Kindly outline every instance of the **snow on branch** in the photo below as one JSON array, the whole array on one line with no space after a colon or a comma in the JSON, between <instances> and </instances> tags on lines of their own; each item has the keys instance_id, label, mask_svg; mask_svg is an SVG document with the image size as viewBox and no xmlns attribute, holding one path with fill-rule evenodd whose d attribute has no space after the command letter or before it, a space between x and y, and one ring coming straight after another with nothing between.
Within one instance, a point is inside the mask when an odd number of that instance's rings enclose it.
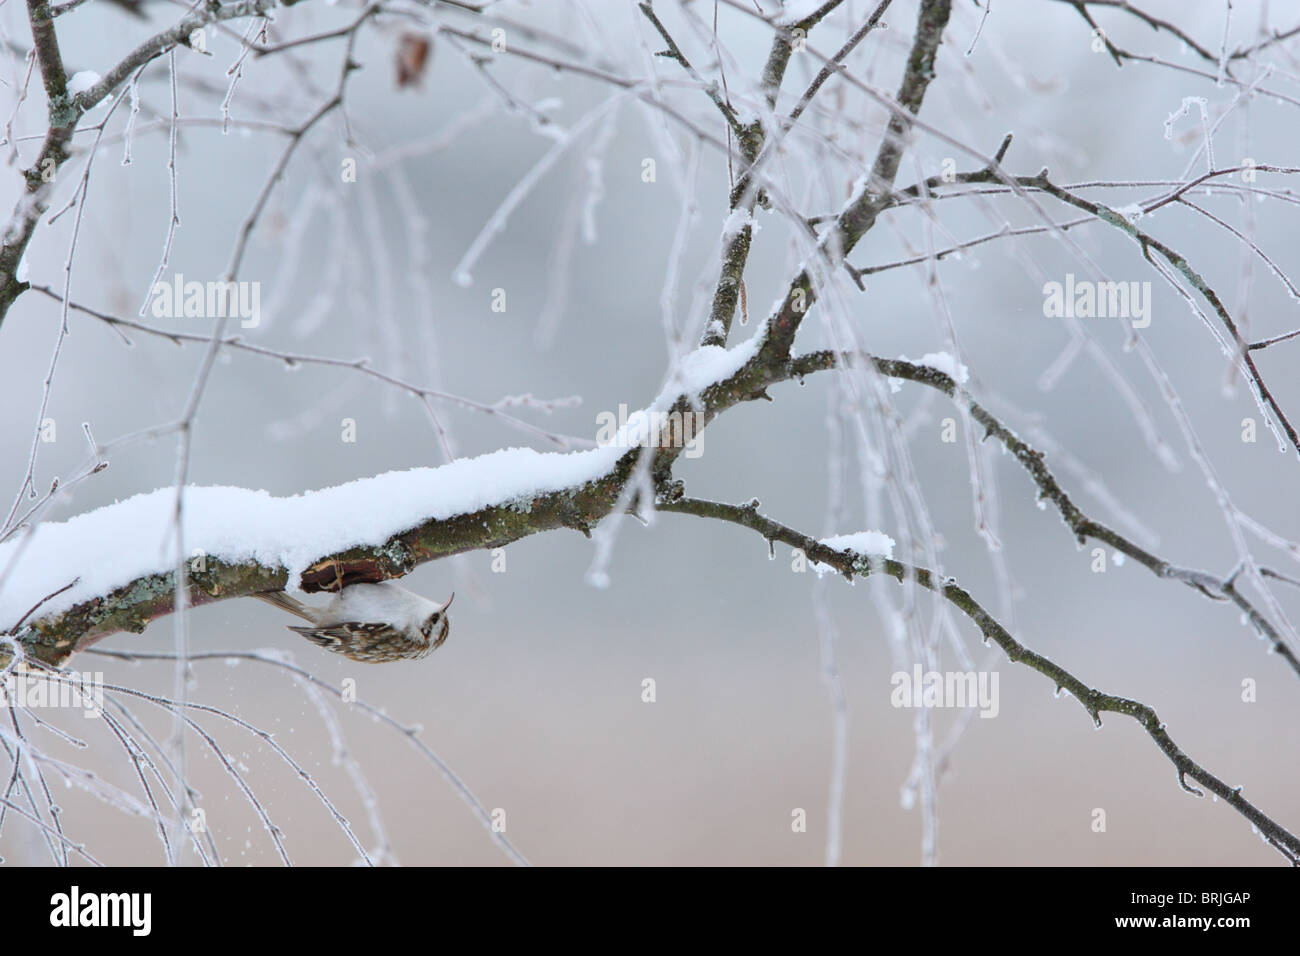
<instances>
[{"instance_id":1,"label":"snow on branch","mask_svg":"<svg viewBox=\"0 0 1300 956\"><path fill-rule=\"evenodd\" d=\"M684 356L666 388L641 415L635 415L603 446L588 450L546 453L514 447L438 467L392 472L286 498L239 487L187 487L179 501L191 606L271 590L317 591L402 576L423 562L472 550L499 547L537 532L569 527L586 533L613 510L643 448L653 448L657 474L665 470L682 450L671 443L671 409L702 408L705 423L734 403L756 397L766 385L789 378L787 366L765 367L758 362L760 335L729 349L707 345ZM174 537L178 502L174 489L165 487L58 522L23 528L0 545L0 627L10 632L22 623L22 642L33 657L55 664L117 631L141 632L150 621L174 611Z\"/></svg>"}]
</instances>

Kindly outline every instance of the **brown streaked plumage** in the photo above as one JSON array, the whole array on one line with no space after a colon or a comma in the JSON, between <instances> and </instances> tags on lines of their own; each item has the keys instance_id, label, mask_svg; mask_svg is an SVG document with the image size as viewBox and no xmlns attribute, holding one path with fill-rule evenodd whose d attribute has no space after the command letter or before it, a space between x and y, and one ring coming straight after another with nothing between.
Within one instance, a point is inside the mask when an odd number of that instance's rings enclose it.
<instances>
[{"instance_id":1,"label":"brown streaked plumage","mask_svg":"<svg viewBox=\"0 0 1300 956\"><path fill-rule=\"evenodd\" d=\"M357 584L343 589L322 609L313 608L282 592L263 592L254 596L309 622L309 627L289 625L288 629L301 635L320 647L358 662L373 663L423 659L443 644L449 633L449 617L446 612L454 595L440 606L389 581L378 584Z\"/></svg>"}]
</instances>

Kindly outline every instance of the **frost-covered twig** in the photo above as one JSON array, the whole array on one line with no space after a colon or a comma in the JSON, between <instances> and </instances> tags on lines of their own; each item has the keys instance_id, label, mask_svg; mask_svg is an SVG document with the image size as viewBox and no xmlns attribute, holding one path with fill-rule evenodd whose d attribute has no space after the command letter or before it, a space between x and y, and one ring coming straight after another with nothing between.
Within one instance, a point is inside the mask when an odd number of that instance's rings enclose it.
<instances>
[{"instance_id":1,"label":"frost-covered twig","mask_svg":"<svg viewBox=\"0 0 1300 956\"><path fill-rule=\"evenodd\" d=\"M515 864L527 865L527 861L504 834L493 828L491 815L469 788L442 758L421 739L418 728L404 725L380 708L362 699L356 699L350 703L382 725L394 730L427 759L472 811L493 840ZM199 651L190 656L190 662L217 661L227 662L248 661L266 665L288 674L297 682L319 693L342 699L343 693L336 685L324 680L280 654L266 651ZM95 649L89 653L119 660L173 662L174 655L166 654Z\"/></svg>"},{"instance_id":2,"label":"frost-covered twig","mask_svg":"<svg viewBox=\"0 0 1300 956\"><path fill-rule=\"evenodd\" d=\"M927 90L935 75L935 59L951 9L950 0L922 0L918 17L917 28L907 67L896 96L897 109L891 110L889 123L868 177L860 184L854 198L848 203L824 241L824 245L835 259L842 260L873 225L885 206L892 203L892 185L898 172L904 148L904 138L911 128L911 117L919 112ZM806 269L794 281L780 306L768 321L769 332L764 348L774 355L788 355L801 321L815 299L816 293L811 277ZM993 177L991 168L984 175ZM1005 140L1001 154L1009 144Z\"/></svg>"},{"instance_id":3,"label":"frost-covered twig","mask_svg":"<svg viewBox=\"0 0 1300 956\"><path fill-rule=\"evenodd\" d=\"M1024 646L952 578L939 578L924 568L916 568L890 558L863 555L851 550L838 550L760 514L757 500L741 506L683 497L659 503L660 510L720 520L751 528L770 542L778 541L801 550L809 560L832 567L849 580L881 572L897 580L912 579L925 588L940 594L970 619L988 642L996 643L1013 663L1023 664L1051 679L1058 691L1063 690L1078 700L1099 728L1102 713L1112 712L1129 716L1137 722L1176 768L1180 787L1195 796L1204 794L1187 783L1188 779L1200 784L1247 819L1265 840L1294 865L1300 865L1300 839L1243 797L1241 787L1232 787L1197 763L1176 744L1153 708L1138 701L1097 691L1056 663Z\"/></svg>"},{"instance_id":4,"label":"frost-covered twig","mask_svg":"<svg viewBox=\"0 0 1300 956\"><path fill-rule=\"evenodd\" d=\"M279 361L289 368L310 365L354 371L420 398L435 399L497 418L506 424L534 435L562 448L585 446L587 440L560 435L510 414L504 410L513 407L526 407L548 412L577 404L579 400L573 396L550 399L537 399L530 396L506 396L494 402L484 402L410 382L373 367L368 358L345 359L294 352L250 342L235 333L219 339L222 348ZM99 320L118 330L127 329L167 340L177 345L189 343L211 344L213 336L168 330L111 314L70 301L68 308ZM32 283L30 289L61 302L63 297L55 290L45 285Z\"/></svg>"},{"instance_id":5,"label":"frost-covered twig","mask_svg":"<svg viewBox=\"0 0 1300 956\"><path fill-rule=\"evenodd\" d=\"M1026 442L978 403L949 374L930 366L899 360L865 357L883 374L892 378L905 379L934 388L966 406L970 415L985 431L985 437L996 437L1016 458L1037 486L1040 500L1052 502L1067 526L1081 543L1089 539L1101 541L1143 565L1160 578L1180 581L1212 599L1223 600L1225 596L1239 605L1262 636L1269 640L1271 650L1281 656L1295 673L1300 677L1300 659L1279 630L1238 591L1228 592L1233 579L1177 565L1159 557L1103 523L1092 518L1078 507L1047 466L1043 453ZM799 356L791 362L791 373L797 376L854 363L859 357L820 351Z\"/></svg>"},{"instance_id":6,"label":"frost-covered twig","mask_svg":"<svg viewBox=\"0 0 1300 956\"><path fill-rule=\"evenodd\" d=\"M1242 338L1235 322L1213 287L1177 251L1140 229L1126 217L1107 206L1074 195L1052 183L1044 170L1035 176L1016 177L1018 183L1027 188L1036 188L1064 202L1074 206L1127 233L1139 244L1143 256L1155 266L1151 253L1157 253L1186 279L1206 301L1227 331L1252 384L1257 398L1269 421L1281 428L1292 447L1300 454L1300 435L1265 382L1249 352L1249 343Z\"/></svg>"},{"instance_id":7,"label":"frost-covered twig","mask_svg":"<svg viewBox=\"0 0 1300 956\"><path fill-rule=\"evenodd\" d=\"M278 4L276 0L241 0L225 5L204 5L187 14L174 26L157 34L135 48L94 84L72 96L68 92L68 78L62 59L48 0L27 0L36 53L48 99L49 125L38 158L24 174L27 188L10 217L0 248L0 326L16 298L28 287L17 274L19 264L48 205L58 171L70 155L68 148L81 115L101 102L148 63L179 45L188 45L194 32L213 22L261 15Z\"/></svg>"}]
</instances>

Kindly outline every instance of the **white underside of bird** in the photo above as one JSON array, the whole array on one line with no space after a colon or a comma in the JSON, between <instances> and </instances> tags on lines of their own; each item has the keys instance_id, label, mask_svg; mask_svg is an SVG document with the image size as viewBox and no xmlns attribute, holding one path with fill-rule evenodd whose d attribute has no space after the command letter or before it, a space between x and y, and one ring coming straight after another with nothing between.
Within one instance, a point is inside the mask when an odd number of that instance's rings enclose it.
<instances>
[{"instance_id":1,"label":"white underside of bird","mask_svg":"<svg viewBox=\"0 0 1300 956\"><path fill-rule=\"evenodd\" d=\"M314 608L283 592L266 592L257 596L319 627L329 627L347 623L385 622L399 630L416 629L434 613L440 609L440 605L392 582L354 584L343 588L324 607Z\"/></svg>"},{"instance_id":2,"label":"white underside of bird","mask_svg":"<svg viewBox=\"0 0 1300 956\"><path fill-rule=\"evenodd\" d=\"M440 605L392 582L350 584L337 593L322 607L313 607L284 592L264 592L253 595L308 622L311 627L289 626L291 630L304 636L320 646L356 660L369 661L418 659L428 654L445 640L449 625L445 612L452 599Z\"/></svg>"}]
</instances>

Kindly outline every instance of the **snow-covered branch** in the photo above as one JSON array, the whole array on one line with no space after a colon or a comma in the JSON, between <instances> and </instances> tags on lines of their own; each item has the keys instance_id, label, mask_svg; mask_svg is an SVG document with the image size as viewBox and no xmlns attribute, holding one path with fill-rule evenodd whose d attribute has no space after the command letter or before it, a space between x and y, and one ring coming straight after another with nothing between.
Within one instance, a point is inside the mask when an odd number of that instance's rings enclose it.
<instances>
[{"instance_id":1,"label":"snow-covered branch","mask_svg":"<svg viewBox=\"0 0 1300 956\"><path fill-rule=\"evenodd\" d=\"M438 467L389 473L283 499L240 487L187 487L180 500L190 606L286 588L312 592L398 577L425 562L472 550L498 548L532 534L564 528L587 533L614 510L640 456L647 454L661 486L684 447L673 430L683 412L698 411L702 427L734 404L763 396L765 387L791 378L790 363L766 364L761 358L761 334L730 349L706 345L682 359L675 382L601 447L583 451L546 453L516 447ZM0 628L11 630L22 619L21 639L31 657L57 664L110 633L136 631L174 610L174 573L171 560L177 503L174 489L159 489L60 522L16 527L0 546Z\"/></svg>"}]
</instances>

